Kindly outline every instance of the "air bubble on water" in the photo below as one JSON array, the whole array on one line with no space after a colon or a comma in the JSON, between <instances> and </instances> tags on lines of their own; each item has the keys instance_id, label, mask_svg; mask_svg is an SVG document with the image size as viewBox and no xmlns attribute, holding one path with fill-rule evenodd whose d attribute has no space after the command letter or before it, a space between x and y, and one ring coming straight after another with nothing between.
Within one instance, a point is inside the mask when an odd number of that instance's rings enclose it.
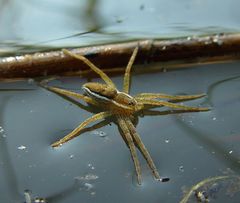
<instances>
[{"instance_id":1,"label":"air bubble on water","mask_svg":"<svg viewBox=\"0 0 240 203\"><path fill-rule=\"evenodd\" d=\"M106 135L106 133L102 131L100 131L99 134L100 137L105 137Z\"/></svg>"},{"instance_id":2,"label":"air bubble on water","mask_svg":"<svg viewBox=\"0 0 240 203\"><path fill-rule=\"evenodd\" d=\"M184 172L184 168L181 164L181 166L179 166L179 170L180 172Z\"/></svg>"},{"instance_id":3,"label":"air bubble on water","mask_svg":"<svg viewBox=\"0 0 240 203\"><path fill-rule=\"evenodd\" d=\"M0 125L0 133L3 133L4 131L4 130Z\"/></svg>"},{"instance_id":4,"label":"air bubble on water","mask_svg":"<svg viewBox=\"0 0 240 203\"><path fill-rule=\"evenodd\" d=\"M3 138L7 137L3 128L3 127L0 126L0 133Z\"/></svg>"},{"instance_id":5,"label":"air bubble on water","mask_svg":"<svg viewBox=\"0 0 240 203\"><path fill-rule=\"evenodd\" d=\"M87 166L91 169L94 170L95 168L90 162Z\"/></svg>"},{"instance_id":6,"label":"air bubble on water","mask_svg":"<svg viewBox=\"0 0 240 203\"><path fill-rule=\"evenodd\" d=\"M93 187L93 184L89 183L84 183L84 185L86 189L86 190L90 190L93 189L94 185Z\"/></svg>"},{"instance_id":7,"label":"air bubble on water","mask_svg":"<svg viewBox=\"0 0 240 203\"><path fill-rule=\"evenodd\" d=\"M169 139L165 139L165 143L169 143L171 141Z\"/></svg>"},{"instance_id":8,"label":"air bubble on water","mask_svg":"<svg viewBox=\"0 0 240 203\"><path fill-rule=\"evenodd\" d=\"M92 130L91 134L97 135L101 137L106 137L107 135L108 134L102 131L95 131L97 130L93 131Z\"/></svg>"},{"instance_id":9,"label":"air bubble on water","mask_svg":"<svg viewBox=\"0 0 240 203\"><path fill-rule=\"evenodd\" d=\"M96 194L96 192L92 192L89 194L94 195Z\"/></svg>"},{"instance_id":10,"label":"air bubble on water","mask_svg":"<svg viewBox=\"0 0 240 203\"><path fill-rule=\"evenodd\" d=\"M74 157L74 155L72 154L68 157L71 159L75 158Z\"/></svg>"},{"instance_id":11,"label":"air bubble on water","mask_svg":"<svg viewBox=\"0 0 240 203\"><path fill-rule=\"evenodd\" d=\"M188 122L192 127L194 124L192 120L189 120Z\"/></svg>"},{"instance_id":12,"label":"air bubble on water","mask_svg":"<svg viewBox=\"0 0 240 203\"><path fill-rule=\"evenodd\" d=\"M214 117L211 119L215 121L216 119L216 117Z\"/></svg>"},{"instance_id":13,"label":"air bubble on water","mask_svg":"<svg viewBox=\"0 0 240 203\"><path fill-rule=\"evenodd\" d=\"M227 153L232 154L233 152L233 150L231 150Z\"/></svg>"},{"instance_id":14,"label":"air bubble on water","mask_svg":"<svg viewBox=\"0 0 240 203\"><path fill-rule=\"evenodd\" d=\"M17 148L20 150L26 150L27 147L23 145L22 145Z\"/></svg>"}]
</instances>

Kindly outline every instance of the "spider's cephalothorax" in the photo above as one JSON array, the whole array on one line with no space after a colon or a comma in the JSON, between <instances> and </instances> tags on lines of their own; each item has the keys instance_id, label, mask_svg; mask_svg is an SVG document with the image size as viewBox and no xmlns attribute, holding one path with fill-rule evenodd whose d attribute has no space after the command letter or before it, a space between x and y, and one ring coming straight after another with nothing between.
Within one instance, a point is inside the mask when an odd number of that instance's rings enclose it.
<instances>
[{"instance_id":1,"label":"spider's cephalothorax","mask_svg":"<svg viewBox=\"0 0 240 203\"><path fill-rule=\"evenodd\" d=\"M175 96L171 95L156 93L143 93L133 96L129 95L130 81L130 71L138 51L138 47L136 47L130 59L125 72L122 91L117 90L116 86L108 76L83 56L74 54L66 50L63 50L66 55L70 56L82 61L86 64L104 80L105 84L91 82L89 83L85 83L82 87L86 94L84 95L70 91L54 87L49 87L45 86L48 90L67 97L74 97L82 100L89 104L93 105L99 108L100 112L87 119L71 132L60 140L52 144L53 148L59 146L79 135L83 132L86 126L95 121L109 117L115 117L116 122L120 129L123 137L130 151L135 166L138 183L141 184L141 170L139 161L137 155L136 147L139 149L147 162L155 178L161 180L156 167L149 153L137 132L133 123L134 119L132 118L137 118L137 114L140 110L145 115L162 115L161 112L155 111L155 114L149 109L163 106L175 109L179 109L183 112L204 111L208 111L208 108L194 107L186 106L177 104L177 102L195 99L205 96L204 94L194 95L179 95ZM106 122L100 125L101 122L96 125L95 129L106 125L111 121L106 120Z\"/></svg>"},{"instance_id":2,"label":"spider's cephalothorax","mask_svg":"<svg viewBox=\"0 0 240 203\"><path fill-rule=\"evenodd\" d=\"M87 83L83 85L83 89L88 96L95 100L101 105L104 110L108 110L112 112L114 114L130 115L137 111L137 108L139 108L135 99L127 93L118 91L115 87L112 87L105 84L90 82L92 83Z\"/></svg>"}]
</instances>

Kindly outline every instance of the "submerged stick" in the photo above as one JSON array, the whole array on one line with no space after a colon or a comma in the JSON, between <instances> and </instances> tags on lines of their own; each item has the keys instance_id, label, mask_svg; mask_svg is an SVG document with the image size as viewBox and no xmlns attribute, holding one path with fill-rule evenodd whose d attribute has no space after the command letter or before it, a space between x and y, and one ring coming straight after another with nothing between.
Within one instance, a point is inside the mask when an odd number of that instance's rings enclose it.
<instances>
[{"instance_id":1,"label":"submerged stick","mask_svg":"<svg viewBox=\"0 0 240 203\"><path fill-rule=\"evenodd\" d=\"M198 183L191 188L180 202L181 203L187 203L192 194L196 191L201 187L207 184L213 183L219 180L221 180L226 179L231 177L229 176L218 176L214 177L205 179L202 181Z\"/></svg>"},{"instance_id":2,"label":"submerged stick","mask_svg":"<svg viewBox=\"0 0 240 203\"><path fill-rule=\"evenodd\" d=\"M121 67L126 65L132 52L137 45L139 46L139 53L136 59L136 64L143 64L155 62L164 62L181 61L194 63L205 62L221 61L239 59L240 55L240 34L216 34L218 35L213 35L198 37L189 37L164 40L141 40L112 44L101 45L89 47L77 48L70 50L74 53L86 56L90 60L100 68L109 69L116 67ZM16 56L0 58L0 78L30 78L54 75L62 75L70 73L77 75L79 71L87 70L86 65L81 62L71 57L66 55L61 51L53 51Z\"/></svg>"}]
</instances>

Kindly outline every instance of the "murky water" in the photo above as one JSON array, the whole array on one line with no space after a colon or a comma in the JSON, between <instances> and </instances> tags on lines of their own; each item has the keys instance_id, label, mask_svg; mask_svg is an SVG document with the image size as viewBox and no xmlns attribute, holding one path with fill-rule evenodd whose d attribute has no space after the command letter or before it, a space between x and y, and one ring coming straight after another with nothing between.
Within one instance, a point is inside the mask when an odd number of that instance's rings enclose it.
<instances>
[{"instance_id":1,"label":"murky water","mask_svg":"<svg viewBox=\"0 0 240 203\"><path fill-rule=\"evenodd\" d=\"M206 93L208 97L186 103L190 105L210 106L212 110L208 112L158 116L146 116L139 119L137 129L150 153L162 177L169 177L170 181L162 183L154 180L144 159L140 158L143 175L143 186L137 186L134 169L129 151L121 137L115 124L109 125L93 131L87 132L57 149L51 149L50 144L64 136L92 114L57 95L39 87L33 80L11 83L0 83L0 203L22 203L39 197L45 199L49 203L64 203L83 202L87 203L112 202L137 202L141 203L180 202L186 190L206 178L225 175L239 175L240 171L239 149L240 135L239 115L240 97L240 77L239 62L225 64L206 65L195 68L169 72L133 76L131 95L143 92L161 92L169 94L189 94ZM57 0L43 1L0 0L0 55L3 56L63 47L83 46L145 38L166 38L225 32L239 32L239 1L235 0L224 1L220 0L204 1L197 0L185 1L170 0L126 1L95 0L83 1L61 1ZM206 188L211 202L239 202L240 181L236 179L234 186L229 187L230 181L219 182ZM56 86L81 92L81 86L87 80L78 78L63 78L50 83ZM114 81L121 89L122 77L114 77ZM196 198L192 194L191 201L196 202Z\"/></svg>"},{"instance_id":2,"label":"murky water","mask_svg":"<svg viewBox=\"0 0 240 203\"><path fill-rule=\"evenodd\" d=\"M133 76L131 94L136 94L142 92L159 92L171 94L189 94L206 93L208 97L185 103L191 105L211 106L211 111L207 112L159 116L146 116L139 119L137 129L150 153L162 177L169 177L170 181L162 183L154 180L144 159L140 158L143 175L143 186L137 186L134 168L129 151L121 137L115 124L109 125L99 129L85 133L57 149L51 149L50 144L62 137L92 114L62 98L37 86L34 81L30 80L22 82L0 84L0 136L0 180L1 202L24 202L24 190L30 190L32 198L41 197L52 203L62 203L83 202L87 203L110 202L149 202L153 203L164 202L180 202L183 196L183 191L206 178L227 174L236 175L240 173L239 151L240 133L239 117L240 97L240 77L239 63L207 65L176 71ZM87 80L76 78L64 78L49 83L52 85L81 92L81 86ZM222 187L221 193L217 192L216 197L211 199L211 202L239 202L239 187L236 194L227 193L227 188ZM122 77L116 77L112 79L121 89ZM192 200L197 200L192 196Z\"/></svg>"},{"instance_id":3,"label":"murky water","mask_svg":"<svg viewBox=\"0 0 240 203\"><path fill-rule=\"evenodd\" d=\"M90 0L82 1L74 0L70 1L56 0L44 0L40 1L34 0L29 1L15 0L0 0L0 55L12 55L18 53L27 52L64 47L93 45L98 44L144 38L161 38L180 37L188 35L193 35L228 32L239 32L239 0L213 0L209 1L193 0L182 1L174 0L143 0L139 1L135 0L130 1L126 0L119 1L103 0Z\"/></svg>"}]
</instances>

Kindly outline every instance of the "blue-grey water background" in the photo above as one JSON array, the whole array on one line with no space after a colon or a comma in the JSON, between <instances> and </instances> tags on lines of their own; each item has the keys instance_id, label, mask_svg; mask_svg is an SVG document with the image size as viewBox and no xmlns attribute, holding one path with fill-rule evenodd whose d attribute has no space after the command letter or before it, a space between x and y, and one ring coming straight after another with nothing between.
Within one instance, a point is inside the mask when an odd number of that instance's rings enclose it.
<instances>
[{"instance_id":1,"label":"blue-grey water background","mask_svg":"<svg viewBox=\"0 0 240 203\"><path fill-rule=\"evenodd\" d=\"M239 117L240 97L240 78L239 62L221 64L205 65L167 72L133 75L131 94L143 92L158 92L170 94L191 94L206 93L207 97L186 103L195 106L199 105L211 107L211 111L207 112L159 116L146 116L139 119L137 130L150 153L161 175L170 178L169 182L162 183L154 180L144 159L140 157L143 174L143 186L137 186L133 164L128 149L121 137L115 124L109 125L95 131L87 132L58 149L51 149L50 144L64 136L80 123L92 115L68 101L38 86L34 79L12 83L0 83L0 203L24 203L24 190L30 190L33 198L42 197L51 203L62 203L83 202L88 203L111 202L137 202L141 203L179 202L187 188L206 178L226 174L239 175L239 152L240 132ZM5 56L56 48L83 46L145 38L170 38L224 32L239 32L239 2L235 0L224 1L214 0L168 1L164 0L136 1L112 1L108 0L96 1L39 1L1 0L0 5L0 54ZM83 78L63 78L50 82L51 85L82 92L81 87L87 80ZM228 192L223 183L218 183L219 191L211 202L238 202L240 194ZM112 78L121 90L122 76Z\"/></svg>"},{"instance_id":2,"label":"blue-grey water background","mask_svg":"<svg viewBox=\"0 0 240 203\"><path fill-rule=\"evenodd\" d=\"M187 0L183 1L173 0L131 0L133 1L123 0L118 2L110 0L74 0L70 1L58 0L44 0L40 1L34 0L0 0L0 54L12 54L63 47L69 47L84 46L136 39L149 38L168 38L224 32L239 32L240 26L239 1L235 0Z\"/></svg>"},{"instance_id":3,"label":"blue-grey water background","mask_svg":"<svg viewBox=\"0 0 240 203\"><path fill-rule=\"evenodd\" d=\"M137 129L152 156L161 175L170 178L169 182L162 183L154 180L145 161L140 157L143 173L143 186L137 186L133 164L128 150L117 129L115 123L94 131L87 132L64 145L58 149L51 149L50 144L64 136L80 123L92 115L86 111L60 97L37 86L33 80L15 83L0 83L1 99L0 113L1 129L1 142L0 171L1 181L0 185L1 195L1 202L22 202L24 189L32 190L33 196L48 197L53 202L68 203L72 202L157 202L178 202L183 194L184 187L189 187L206 178L226 174L230 175L239 173L239 150L240 134L239 115L240 97L239 93L240 85L240 78L239 62L235 63L208 65L169 72L139 75L133 76L131 95L142 92L161 92L171 94L189 94L206 93L207 97L186 103L190 105L210 106L212 108L210 112L190 113L140 118ZM69 89L74 91L81 92L81 86L87 80L78 78L63 78L49 83L51 85ZM122 82L122 76L112 78L120 89ZM219 199L215 202L226 202L226 198ZM233 202L238 199L239 195L234 197Z\"/></svg>"}]
</instances>

